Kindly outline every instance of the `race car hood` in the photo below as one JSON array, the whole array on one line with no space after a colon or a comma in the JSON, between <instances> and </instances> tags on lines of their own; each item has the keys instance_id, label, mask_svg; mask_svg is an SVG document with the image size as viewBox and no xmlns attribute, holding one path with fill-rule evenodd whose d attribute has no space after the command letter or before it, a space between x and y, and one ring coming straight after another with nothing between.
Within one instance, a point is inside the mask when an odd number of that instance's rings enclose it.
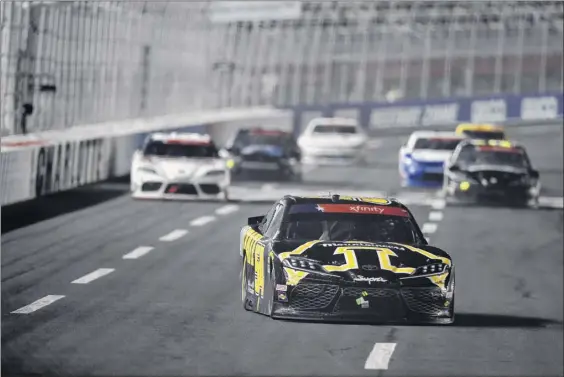
<instances>
[{"instance_id":1,"label":"race car hood","mask_svg":"<svg viewBox=\"0 0 564 377\"><path fill-rule=\"evenodd\" d=\"M309 135L305 135L300 138L299 141L300 146L305 147L334 148L332 147L356 147L361 145L366 139L364 135L356 134L339 134L325 135L311 134Z\"/></svg>"},{"instance_id":2,"label":"race car hood","mask_svg":"<svg viewBox=\"0 0 564 377\"><path fill-rule=\"evenodd\" d=\"M490 172L500 172L507 173L524 174L528 173L526 168L522 168L511 166L506 165L490 164L481 164L479 165L472 165L465 168L464 170L469 173Z\"/></svg>"},{"instance_id":3,"label":"race car hood","mask_svg":"<svg viewBox=\"0 0 564 377\"><path fill-rule=\"evenodd\" d=\"M420 162L443 162L451 156L452 152L447 150L447 151L440 150L426 149L420 149L412 151L412 156L413 160Z\"/></svg>"},{"instance_id":4,"label":"race car hood","mask_svg":"<svg viewBox=\"0 0 564 377\"><path fill-rule=\"evenodd\" d=\"M222 159L208 158L173 158L151 157L150 161L152 166L156 168L159 173L165 175L165 177L169 179L182 178L192 178L201 175L210 170L225 170L225 164Z\"/></svg>"},{"instance_id":5,"label":"race car hood","mask_svg":"<svg viewBox=\"0 0 564 377\"><path fill-rule=\"evenodd\" d=\"M282 157L284 153L283 149L280 145L262 144L256 144L252 145L245 146L241 151L241 155L244 156L256 154L262 154L271 157Z\"/></svg>"},{"instance_id":6,"label":"race car hood","mask_svg":"<svg viewBox=\"0 0 564 377\"><path fill-rule=\"evenodd\" d=\"M280 260L295 257L302 257L318 261L326 272L353 283L371 282L380 283L391 283L398 282L399 278L411 275L401 270L392 271L393 267L391 269L381 265L378 248L390 250L390 259L392 266L400 268L410 267L415 268L434 263L445 263L451 265L451 257L441 249L427 245L409 245L387 242L380 242L376 243L355 241L311 241L305 244L299 244L287 242L279 242L274 245L274 250ZM344 268L340 271L336 271L330 266L342 266L347 261L342 251L344 246L354 250L356 264L351 268ZM277 250L285 250L278 253Z\"/></svg>"}]
</instances>

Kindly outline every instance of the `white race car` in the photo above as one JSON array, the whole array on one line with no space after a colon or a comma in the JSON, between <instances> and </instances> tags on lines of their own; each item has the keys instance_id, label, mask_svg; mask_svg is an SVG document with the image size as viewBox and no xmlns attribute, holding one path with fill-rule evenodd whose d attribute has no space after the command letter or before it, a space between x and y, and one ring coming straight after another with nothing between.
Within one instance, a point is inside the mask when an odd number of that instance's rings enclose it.
<instances>
[{"instance_id":1,"label":"white race car","mask_svg":"<svg viewBox=\"0 0 564 377\"><path fill-rule=\"evenodd\" d=\"M231 180L230 173L226 160L219 157L218 150L209 135L189 133L156 133L148 136L142 149L135 152L133 158L131 168L131 193L134 198L153 199L229 199L228 190Z\"/></svg>"},{"instance_id":2,"label":"white race car","mask_svg":"<svg viewBox=\"0 0 564 377\"><path fill-rule=\"evenodd\" d=\"M366 144L368 138L356 120L345 118L314 118L308 125L297 141L302 153L302 162L305 164L339 164L346 165L353 164L364 161Z\"/></svg>"}]
</instances>

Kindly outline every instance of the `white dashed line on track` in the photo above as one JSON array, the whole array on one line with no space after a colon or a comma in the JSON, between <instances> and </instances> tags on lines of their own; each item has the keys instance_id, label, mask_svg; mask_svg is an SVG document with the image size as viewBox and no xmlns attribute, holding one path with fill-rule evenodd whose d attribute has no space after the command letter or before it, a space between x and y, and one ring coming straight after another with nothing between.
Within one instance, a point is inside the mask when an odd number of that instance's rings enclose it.
<instances>
[{"instance_id":1,"label":"white dashed line on track","mask_svg":"<svg viewBox=\"0 0 564 377\"><path fill-rule=\"evenodd\" d=\"M437 224L433 223L424 223L422 228L421 231L425 234L431 234L436 232L437 228Z\"/></svg>"},{"instance_id":2,"label":"white dashed line on track","mask_svg":"<svg viewBox=\"0 0 564 377\"><path fill-rule=\"evenodd\" d=\"M11 312L11 313L16 314L28 314L34 312L59 300L65 297L64 295L48 295L34 302L21 308Z\"/></svg>"},{"instance_id":3,"label":"white dashed line on track","mask_svg":"<svg viewBox=\"0 0 564 377\"><path fill-rule=\"evenodd\" d=\"M219 215L227 215L235 212L239 210L239 206L235 205L226 205L215 210L215 213Z\"/></svg>"},{"instance_id":4,"label":"white dashed line on track","mask_svg":"<svg viewBox=\"0 0 564 377\"><path fill-rule=\"evenodd\" d=\"M182 237L188 233L188 231L186 230L181 229L177 229L159 238L160 241L167 242L171 242L176 240Z\"/></svg>"},{"instance_id":5,"label":"white dashed line on track","mask_svg":"<svg viewBox=\"0 0 564 377\"><path fill-rule=\"evenodd\" d=\"M365 369L382 370L388 370L389 363L396 346L396 343L376 343L373 348L366 361L364 367Z\"/></svg>"},{"instance_id":6,"label":"white dashed line on track","mask_svg":"<svg viewBox=\"0 0 564 377\"><path fill-rule=\"evenodd\" d=\"M439 211L433 211L429 213L429 220L432 221L441 221L443 218L443 213Z\"/></svg>"},{"instance_id":7,"label":"white dashed line on track","mask_svg":"<svg viewBox=\"0 0 564 377\"><path fill-rule=\"evenodd\" d=\"M154 247L148 246L140 246L135 249L129 253L126 254L121 258L126 259L137 259L145 255L155 248Z\"/></svg>"},{"instance_id":8,"label":"white dashed line on track","mask_svg":"<svg viewBox=\"0 0 564 377\"><path fill-rule=\"evenodd\" d=\"M87 284L99 278L109 274L116 270L115 269L107 268L100 268L82 277L71 282L73 284Z\"/></svg>"},{"instance_id":9,"label":"white dashed line on track","mask_svg":"<svg viewBox=\"0 0 564 377\"><path fill-rule=\"evenodd\" d=\"M437 200L433 200L431 204L431 207L436 210L444 209L446 205L446 201L443 199L435 199Z\"/></svg>"},{"instance_id":10,"label":"white dashed line on track","mask_svg":"<svg viewBox=\"0 0 564 377\"><path fill-rule=\"evenodd\" d=\"M215 217L211 216L202 216L191 221L190 224L192 226L202 226L215 220Z\"/></svg>"}]
</instances>

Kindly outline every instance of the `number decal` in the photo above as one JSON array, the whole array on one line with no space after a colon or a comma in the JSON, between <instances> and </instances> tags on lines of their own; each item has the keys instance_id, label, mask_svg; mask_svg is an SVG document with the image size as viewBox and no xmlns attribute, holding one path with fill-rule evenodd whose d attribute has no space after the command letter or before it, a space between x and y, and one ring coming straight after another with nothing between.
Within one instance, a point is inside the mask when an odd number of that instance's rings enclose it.
<instances>
[{"instance_id":1,"label":"number decal","mask_svg":"<svg viewBox=\"0 0 564 377\"><path fill-rule=\"evenodd\" d=\"M255 268L255 294L258 296L263 297L264 291L264 281L265 277L264 272L264 246L260 244L256 243L254 250L255 260L254 264Z\"/></svg>"},{"instance_id":2,"label":"number decal","mask_svg":"<svg viewBox=\"0 0 564 377\"><path fill-rule=\"evenodd\" d=\"M328 265L324 265L323 268L330 272L340 271L341 272L359 268L357 259L354 250L350 249L346 247L339 247L335 250L334 255L343 254L345 259L345 264L338 266Z\"/></svg>"},{"instance_id":3,"label":"number decal","mask_svg":"<svg viewBox=\"0 0 564 377\"><path fill-rule=\"evenodd\" d=\"M387 248L383 248L367 246L355 246L354 248L344 247L339 247L335 250L334 255L338 255L343 254L345 259L345 264L338 266L328 265L324 265L323 268L330 272L340 271L341 272L359 268L355 250L372 250L377 252L380 266L381 269L391 271L395 273L406 274L410 274L414 272L416 268L408 267L395 267L391 262L390 257L397 257L397 255L391 250Z\"/></svg>"}]
</instances>

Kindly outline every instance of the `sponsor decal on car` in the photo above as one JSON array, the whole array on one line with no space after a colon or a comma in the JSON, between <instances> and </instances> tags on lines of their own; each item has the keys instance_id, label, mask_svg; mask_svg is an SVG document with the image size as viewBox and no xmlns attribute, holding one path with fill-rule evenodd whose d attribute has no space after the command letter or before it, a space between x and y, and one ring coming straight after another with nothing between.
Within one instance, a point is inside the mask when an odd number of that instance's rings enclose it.
<instances>
[{"instance_id":1,"label":"sponsor decal on car","mask_svg":"<svg viewBox=\"0 0 564 377\"><path fill-rule=\"evenodd\" d=\"M369 301L365 300L364 297L359 297L361 298L356 299L356 304L360 306L360 307L364 309L369 308Z\"/></svg>"},{"instance_id":2,"label":"sponsor decal on car","mask_svg":"<svg viewBox=\"0 0 564 377\"><path fill-rule=\"evenodd\" d=\"M356 277L355 277L354 281L363 282L368 282L369 284L375 282L387 282L388 280L381 277L370 277L358 276Z\"/></svg>"},{"instance_id":3,"label":"sponsor decal on car","mask_svg":"<svg viewBox=\"0 0 564 377\"><path fill-rule=\"evenodd\" d=\"M275 289L276 291L285 292L287 291L287 285L285 285L277 284Z\"/></svg>"},{"instance_id":4,"label":"sponsor decal on car","mask_svg":"<svg viewBox=\"0 0 564 377\"><path fill-rule=\"evenodd\" d=\"M290 214L301 213L314 213L318 212L327 213L340 213L363 214L370 214L383 215L407 217L409 216L408 212L404 209L399 207L395 207L375 205L368 204L364 205L338 204L298 204L292 206L290 210Z\"/></svg>"},{"instance_id":5,"label":"sponsor decal on car","mask_svg":"<svg viewBox=\"0 0 564 377\"><path fill-rule=\"evenodd\" d=\"M278 301L287 302L288 300L286 293L281 292L277 294L277 297Z\"/></svg>"}]
</instances>

